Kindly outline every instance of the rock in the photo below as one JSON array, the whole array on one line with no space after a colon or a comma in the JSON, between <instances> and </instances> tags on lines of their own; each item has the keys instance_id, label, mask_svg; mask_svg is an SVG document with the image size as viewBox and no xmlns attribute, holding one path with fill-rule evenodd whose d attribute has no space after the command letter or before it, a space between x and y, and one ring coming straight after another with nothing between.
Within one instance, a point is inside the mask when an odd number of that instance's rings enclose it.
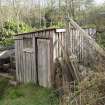
<instances>
[{"instance_id":1,"label":"rock","mask_svg":"<svg viewBox=\"0 0 105 105\"><path fill-rule=\"evenodd\" d=\"M18 82L16 81L10 80L9 83L14 86L17 86L18 84Z\"/></svg>"}]
</instances>

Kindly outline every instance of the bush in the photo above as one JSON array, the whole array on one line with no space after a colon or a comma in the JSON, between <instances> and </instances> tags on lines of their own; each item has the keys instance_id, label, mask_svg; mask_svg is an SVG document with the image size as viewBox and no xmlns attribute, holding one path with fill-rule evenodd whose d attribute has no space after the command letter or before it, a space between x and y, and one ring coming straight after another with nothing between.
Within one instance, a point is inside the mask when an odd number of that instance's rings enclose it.
<instances>
[{"instance_id":1,"label":"bush","mask_svg":"<svg viewBox=\"0 0 105 105\"><path fill-rule=\"evenodd\" d=\"M74 104L79 105L103 105L104 102L105 104L105 73L103 72L98 73L100 72L98 72L93 73L89 74L86 78L79 83L79 85L75 86L75 90L74 94L75 94L73 97L72 96L70 101L73 103L70 105L76 105ZM79 104L76 104L76 100L78 103Z\"/></svg>"},{"instance_id":2,"label":"bush","mask_svg":"<svg viewBox=\"0 0 105 105\"><path fill-rule=\"evenodd\" d=\"M0 33L2 36L2 38L0 40L0 45L7 46L13 45L14 44L14 40L13 40L12 36L20 33L23 33L32 31L32 28L26 24L20 21L10 20L12 21L8 21L4 22L4 24L2 28L0 29Z\"/></svg>"},{"instance_id":3,"label":"bush","mask_svg":"<svg viewBox=\"0 0 105 105\"><path fill-rule=\"evenodd\" d=\"M97 32L97 40L98 44L101 44L99 45L105 49L105 32L100 32L102 33Z\"/></svg>"}]
</instances>

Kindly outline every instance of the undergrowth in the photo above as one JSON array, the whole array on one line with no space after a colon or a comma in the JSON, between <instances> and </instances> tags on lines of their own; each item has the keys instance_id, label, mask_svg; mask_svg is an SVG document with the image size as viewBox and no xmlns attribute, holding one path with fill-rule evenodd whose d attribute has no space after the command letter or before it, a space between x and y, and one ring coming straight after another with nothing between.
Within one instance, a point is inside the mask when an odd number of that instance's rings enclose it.
<instances>
[{"instance_id":1,"label":"undergrowth","mask_svg":"<svg viewBox=\"0 0 105 105\"><path fill-rule=\"evenodd\" d=\"M72 93L71 95L72 91L71 92L69 96L69 98L68 105L104 105L105 103L105 72L94 72L90 74L85 77L84 80L82 80L77 86L76 84L74 90L73 95Z\"/></svg>"},{"instance_id":2,"label":"undergrowth","mask_svg":"<svg viewBox=\"0 0 105 105\"><path fill-rule=\"evenodd\" d=\"M1 78L0 79L0 105L57 105L57 98L54 96L53 91L52 89L48 89L37 86L34 86L36 85L30 83L26 85L12 86L9 84L8 80ZM50 101L52 100L53 102Z\"/></svg>"}]
</instances>

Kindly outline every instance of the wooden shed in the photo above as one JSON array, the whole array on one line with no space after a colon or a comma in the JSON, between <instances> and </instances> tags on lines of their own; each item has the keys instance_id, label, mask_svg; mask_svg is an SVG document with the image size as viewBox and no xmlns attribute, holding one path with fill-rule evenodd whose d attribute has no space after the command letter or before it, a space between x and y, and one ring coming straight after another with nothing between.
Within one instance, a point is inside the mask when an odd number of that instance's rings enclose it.
<instances>
[{"instance_id":1,"label":"wooden shed","mask_svg":"<svg viewBox=\"0 0 105 105\"><path fill-rule=\"evenodd\" d=\"M52 85L52 78L53 62L58 56L62 56L62 52L60 48L59 49L59 44L56 44L54 47L54 42L55 44L57 39L58 39L62 42L63 46L66 46L66 40L65 29L44 29L46 30L42 30L34 32L27 33L16 35L15 38L16 56L16 76L18 81L24 83L32 82L37 83L41 86L47 87L51 87Z\"/></svg>"},{"instance_id":2,"label":"wooden shed","mask_svg":"<svg viewBox=\"0 0 105 105\"><path fill-rule=\"evenodd\" d=\"M63 55L62 47L63 45L63 49L68 50L71 57L71 54L75 55L80 63L84 65L85 66L91 64L89 65L94 65L90 62L97 61L92 57L92 53L90 52L94 52L95 54L93 42L96 44L93 39L91 39L90 31L94 34L94 30L92 31L82 30L77 24L73 22L74 28L68 28L67 30L63 29L54 29L56 28L51 29L47 29L41 30L34 32L20 34L15 36L16 58L16 76L18 81L24 83L32 82L40 85L41 86L47 87L51 87L53 82L52 77L53 79L52 73L53 75L53 64L56 58L64 56ZM89 40L91 40L92 40L92 45ZM89 46L91 45L92 47L87 47L89 44ZM59 40L60 42L60 43L58 42ZM89 34L90 36L88 36Z\"/></svg>"}]
</instances>

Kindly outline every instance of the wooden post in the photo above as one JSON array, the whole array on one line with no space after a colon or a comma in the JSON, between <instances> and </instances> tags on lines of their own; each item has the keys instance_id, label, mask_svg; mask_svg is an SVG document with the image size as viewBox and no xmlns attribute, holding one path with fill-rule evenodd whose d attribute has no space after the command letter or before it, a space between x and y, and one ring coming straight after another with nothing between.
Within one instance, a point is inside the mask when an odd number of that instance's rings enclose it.
<instances>
[{"instance_id":1,"label":"wooden post","mask_svg":"<svg viewBox=\"0 0 105 105\"><path fill-rule=\"evenodd\" d=\"M68 17L65 18L66 24L66 51L68 55L68 47L69 45L72 46L68 43L72 43L70 41L71 36L70 38L70 21ZM72 49L71 48L69 53L72 53Z\"/></svg>"}]
</instances>

